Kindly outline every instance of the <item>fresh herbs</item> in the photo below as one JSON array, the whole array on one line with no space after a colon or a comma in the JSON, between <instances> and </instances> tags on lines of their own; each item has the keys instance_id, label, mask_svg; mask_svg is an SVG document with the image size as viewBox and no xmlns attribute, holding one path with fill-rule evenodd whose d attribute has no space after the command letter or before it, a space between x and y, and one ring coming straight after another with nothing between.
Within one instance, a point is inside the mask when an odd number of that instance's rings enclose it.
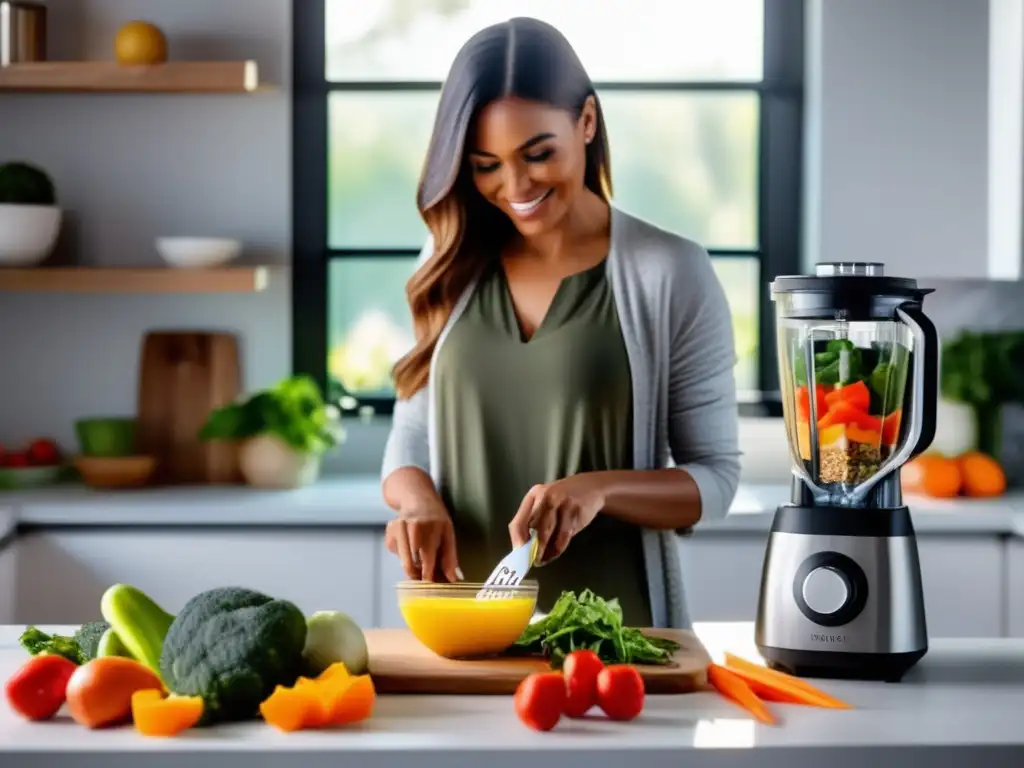
<instances>
[{"instance_id":1,"label":"fresh herbs","mask_svg":"<svg viewBox=\"0 0 1024 768\"><path fill-rule=\"evenodd\" d=\"M283 380L271 388L257 393L245 400L222 407L212 412L200 433L202 440L242 440L262 434L273 434L302 454L320 454L335 446L342 437L337 422L335 409L325 404L319 388L313 379L305 376L295 376Z\"/></svg>"},{"instance_id":2,"label":"fresh herbs","mask_svg":"<svg viewBox=\"0 0 1024 768\"><path fill-rule=\"evenodd\" d=\"M983 333L964 331L957 336L944 342L941 356L940 389L943 397L949 400L966 404L973 408L977 424L979 450L995 457L1000 454L1002 407L1007 404L1024 402L1024 375L1020 374L1024 366L1024 331Z\"/></svg>"},{"instance_id":3,"label":"fresh herbs","mask_svg":"<svg viewBox=\"0 0 1024 768\"><path fill-rule=\"evenodd\" d=\"M594 652L607 664L615 663L664 665L669 663L674 652L680 648L679 644L670 640L646 636L638 629L624 626L622 610L616 599L606 600L586 589L578 596L571 591L563 592L548 615L540 621L528 626L511 651L523 654L539 654L548 658L553 668L560 668L566 656L574 650L588 649Z\"/></svg>"},{"instance_id":4,"label":"fresh herbs","mask_svg":"<svg viewBox=\"0 0 1024 768\"><path fill-rule=\"evenodd\" d=\"M28 626L19 637L19 644L32 656L43 654L58 655L76 664L83 664L96 657L100 638L110 626L104 622L97 621L84 623L71 637L47 634L35 626Z\"/></svg>"}]
</instances>

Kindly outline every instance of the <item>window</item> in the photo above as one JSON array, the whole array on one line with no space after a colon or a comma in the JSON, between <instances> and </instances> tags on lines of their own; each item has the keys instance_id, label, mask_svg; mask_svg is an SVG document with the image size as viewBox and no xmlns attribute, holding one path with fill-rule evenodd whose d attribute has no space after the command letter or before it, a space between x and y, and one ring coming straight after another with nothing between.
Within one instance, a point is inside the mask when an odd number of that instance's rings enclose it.
<instances>
[{"instance_id":1,"label":"window","mask_svg":"<svg viewBox=\"0 0 1024 768\"><path fill-rule=\"evenodd\" d=\"M404 288L427 233L415 206L415 190L444 76L458 48L475 30L514 15L532 15L553 23L570 39L594 80L604 109L611 146L616 205L703 244L711 254L733 310L738 359L737 383L745 403L766 403L778 398L774 335L768 284L775 275L798 271L802 65L802 0L561 0L421 0L415 4L399 0L304 0L294 3L294 187L293 314L295 370L315 375L335 398L347 394L381 414L393 408L390 368L413 340Z\"/></svg>"}]
</instances>

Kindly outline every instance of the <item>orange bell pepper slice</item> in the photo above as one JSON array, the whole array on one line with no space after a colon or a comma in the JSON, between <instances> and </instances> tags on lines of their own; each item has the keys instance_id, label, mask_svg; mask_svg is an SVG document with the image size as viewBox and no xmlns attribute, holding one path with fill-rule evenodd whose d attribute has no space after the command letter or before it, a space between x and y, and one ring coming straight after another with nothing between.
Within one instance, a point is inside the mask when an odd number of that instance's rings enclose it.
<instances>
[{"instance_id":1,"label":"orange bell pepper slice","mask_svg":"<svg viewBox=\"0 0 1024 768\"><path fill-rule=\"evenodd\" d=\"M901 409L896 409L883 418L882 422L881 437L882 445L891 446L895 444L899 436L901 424Z\"/></svg>"},{"instance_id":2,"label":"orange bell pepper slice","mask_svg":"<svg viewBox=\"0 0 1024 768\"><path fill-rule=\"evenodd\" d=\"M853 424L863 429L877 432L881 431L881 418L870 414L859 408L845 401L839 401L817 422L820 430L838 424Z\"/></svg>"},{"instance_id":3,"label":"orange bell pepper slice","mask_svg":"<svg viewBox=\"0 0 1024 768\"><path fill-rule=\"evenodd\" d=\"M131 699L132 717L135 729L144 735L162 737L173 736L196 725L201 718L204 710L202 697L165 695L163 691L156 689L146 689L133 692Z\"/></svg>"},{"instance_id":4,"label":"orange bell pepper slice","mask_svg":"<svg viewBox=\"0 0 1024 768\"><path fill-rule=\"evenodd\" d=\"M369 675L351 676L342 664L334 664L314 679L301 676L292 687L277 686L274 691L260 706L260 712L266 722L282 731L288 732L305 729L313 729L336 725L345 725L365 720L371 716L376 702L375 688Z\"/></svg>"},{"instance_id":5,"label":"orange bell pepper slice","mask_svg":"<svg viewBox=\"0 0 1024 768\"><path fill-rule=\"evenodd\" d=\"M825 397L826 405L831 408L841 403L846 403L863 411L867 412L870 406L871 394L867 386L863 380L858 380L852 383L829 392Z\"/></svg>"}]
</instances>

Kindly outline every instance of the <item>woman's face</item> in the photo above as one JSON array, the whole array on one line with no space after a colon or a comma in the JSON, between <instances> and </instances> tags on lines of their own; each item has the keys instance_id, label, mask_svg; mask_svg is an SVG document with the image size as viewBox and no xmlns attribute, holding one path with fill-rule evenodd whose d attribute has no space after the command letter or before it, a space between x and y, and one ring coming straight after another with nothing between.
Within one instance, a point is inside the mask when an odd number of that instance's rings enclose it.
<instances>
[{"instance_id":1,"label":"woman's face","mask_svg":"<svg viewBox=\"0 0 1024 768\"><path fill-rule=\"evenodd\" d=\"M480 112L469 148L468 159L475 184L482 197L508 215L523 236L534 236L549 231L559 224L583 189L587 144L594 138L596 126L596 110L593 98L589 98L578 120L568 111L539 103L509 98L491 103Z\"/></svg>"}]
</instances>

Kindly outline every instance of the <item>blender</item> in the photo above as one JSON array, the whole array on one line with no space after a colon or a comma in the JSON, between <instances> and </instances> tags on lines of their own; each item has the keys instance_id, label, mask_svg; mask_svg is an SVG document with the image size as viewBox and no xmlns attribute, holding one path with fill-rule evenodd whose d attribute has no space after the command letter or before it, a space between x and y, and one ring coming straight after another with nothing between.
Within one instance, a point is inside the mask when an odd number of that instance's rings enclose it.
<instances>
[{"instance_id":1,"label":"blender","mask_svg":"<svg viewBox=\"0 0 1024 768\"><path fill-rule=\"evenodd\" d=\"M934 289L919 288L915 279L887 276L881 263L818 263L814 276L779 276L770 288L776 311L777 349L784 418L792 461L792 501L777 508L766 547L755 630L756 645L769 667L800 676L898 681L927 653L928 641L918 550L912 520L901 494L900 467L928 448L934 436L938 388L939 344L935 327L922 310L923 298Z\"/></svg>"}]
</instances>

